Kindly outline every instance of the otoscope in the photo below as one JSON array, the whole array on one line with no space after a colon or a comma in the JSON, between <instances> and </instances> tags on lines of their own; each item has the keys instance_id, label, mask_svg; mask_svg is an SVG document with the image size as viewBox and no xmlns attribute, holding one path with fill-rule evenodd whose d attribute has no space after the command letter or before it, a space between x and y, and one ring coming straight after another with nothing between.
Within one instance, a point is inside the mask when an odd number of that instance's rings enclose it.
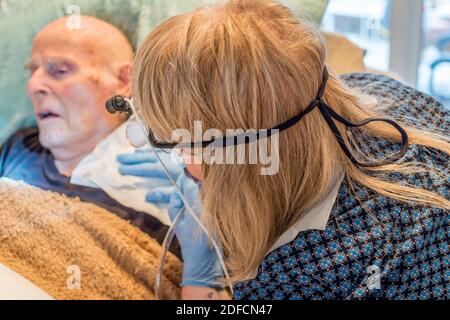
<instances>
[{"instance_id":1,"label":"otoscope","mask_svg":"<svg viewBox=\"0 0 450 320\"><path fill-rule=\"evenodd\" d=\"M106 110L112 114L118 113L122 113L133 114L132 106L128 103L127 98L117 95L115 96L114 96L106 102Z\"/></svg>"}]
</instances>

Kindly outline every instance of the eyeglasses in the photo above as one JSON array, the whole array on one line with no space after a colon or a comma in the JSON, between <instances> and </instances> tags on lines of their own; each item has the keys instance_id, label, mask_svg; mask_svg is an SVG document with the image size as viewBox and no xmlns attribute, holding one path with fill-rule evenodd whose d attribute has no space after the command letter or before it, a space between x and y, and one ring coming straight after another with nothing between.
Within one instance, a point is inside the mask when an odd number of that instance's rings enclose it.
<instances>
[{"instance_id":1,"label":"eyeglasses","mask_svg":"<svg viewBox=\"0 0 450 320\"><path fill-rule=\"evenodd\" d=\"M360 122L354 123L344 118L338 114L324 102L323 97L329 76L328 69L324 67L322 83L315 100L309 104L306 109L296 116L271 129L267 129L252 133L248 133L232 136L226 136L206 141L186 143L167 142L157 139L151 130L147 127L148 140L153 147L161 149L181 149L191 148L191 149L212 147L217 148L222 148L244 144L248 144L264 138L268 138L275 134L278 134L292 127L302 120L304 117L317 108L319 109L324 119L336 137L337 141L344 153L355 165L363 167L376 167L392 163L402 158L407 152L409 145L409 138L407 133L398 123L393 120L384 118L369 118ZM402 139L402 145L399 151L381 160L373 162L362 162L356 159L348 148L334 120L343 124L348 128L354 128L363 126L373 122L386 122L400 132ZM132 112L132 106L124 104L125 98L117 96L110 99L107 103L107 110L113 113L118 112Z\"/></svg>"}]
</instances>

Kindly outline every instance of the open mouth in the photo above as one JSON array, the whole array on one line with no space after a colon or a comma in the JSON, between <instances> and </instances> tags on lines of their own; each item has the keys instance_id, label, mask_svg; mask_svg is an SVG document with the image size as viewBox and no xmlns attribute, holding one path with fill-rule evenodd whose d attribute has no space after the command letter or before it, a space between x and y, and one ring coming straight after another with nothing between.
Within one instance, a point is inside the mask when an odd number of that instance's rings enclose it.
<instances>
[{"instance_id":1,"label":"open mouth","mask_svg":"<svg viewBox=\"0 0 450 320\"><path fill-rule=\"evenodd\" d=\"M61 116L57 114L52 112L41 112L37 114L39 115L38 116L39 120L44 120L58 118Z\"/></svg>"}]
</instances>

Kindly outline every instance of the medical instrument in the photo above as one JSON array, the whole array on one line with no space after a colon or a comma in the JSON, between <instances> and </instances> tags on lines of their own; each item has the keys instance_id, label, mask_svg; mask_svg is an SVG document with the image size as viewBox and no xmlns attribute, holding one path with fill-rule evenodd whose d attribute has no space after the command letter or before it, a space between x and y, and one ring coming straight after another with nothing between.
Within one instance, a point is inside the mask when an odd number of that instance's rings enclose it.
<instances>
[{"instance_id":1,"label":"medical instrument","mask_svg":"<svg viewBox=\"0 0 450 320\"><path fill-rule=\"evenodd\" d=\"M158 264L155 283L155 294L157 299L162 299L163 295L161 291L161 284L166 257L175 234L175 230L183 214L187 213L191 216L202 231L211 241L214 250L217 255L225 277L226 279L230 279L230 277L219 247L216 241L211 236L207 229L197 216L191 207L174 179L171 177L169 169L161 158L156 147L149 143L147 138L145 144L148 144L154 152L170 181L175 188L184 204L184 210L180 211L167 232L162 245L160 258ZM135 134L138 132L145 132L146 127L138 115L131 99L115 96L106 103L106 107L108 111L115 110L113 113L120 112L125 112L129 114L133 114L137 124L139 124L140 130L133 129L128 131ZM233 288L231 282L228 280L228 286L230 290L231 294L233 294ZM137 137L131 137L132 141ZM125 111L116 111L119 109Z\"/></svg>"},{"instance_id":2,"label":"medical instrument","mask_svg":"<svg viewBox=\"0 0 450 320\"><path fill-rule=\"evenodd\" d=\"M107 111L113 114L118 113L125 113L132 114L132 109L126 98L122 96L116 95L109 99L106 103L106 107Z\"/></svg>"},{"instance_id":3,"label":"medical instrument","mask_svg":"<svg viewBox=\"0 0 450 320\"><path fill-rule=\"evenodd\" d=\"M145 146L148 142L146 135L140 124L136 121L135 122L135 117L134 115L130 118L131 122L127 125L126 134L131 145L136 148L141 148Z\"/></svg>"},{"instance_id":4,"label":"medical instrument","mask_svg":"<svg viewBox=\"0 0 450 320\"><path fill-rule=\"evenodd\" d=\"M164 272L164 266L167 256L167 254L174 239L175 235L175 228L180 220L183 214L183 210L180 210L176 217L172 223L172 227L169 228L164 239L162 244L160 256L158 261L156 277L155 278L155 293L156 299L161 300L163 299L162 292L161 282L162 280L162 276Z\"/></svg>"}]
</instances>

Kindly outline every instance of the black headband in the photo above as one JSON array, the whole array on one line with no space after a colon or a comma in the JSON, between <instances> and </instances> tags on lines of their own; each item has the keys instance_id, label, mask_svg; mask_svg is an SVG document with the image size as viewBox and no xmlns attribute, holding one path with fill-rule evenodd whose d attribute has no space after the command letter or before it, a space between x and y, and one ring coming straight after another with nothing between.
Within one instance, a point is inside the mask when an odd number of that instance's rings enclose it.
<instances>
[{"instance_id":1,"label":"black headband","mask_svg":"<svg viewBox=\"0 0 450 320\"><path fill-rule=\"evenodd\" d=\"M382 118L369 118L359 122L354 123L344 118L338 114L324 102L323 98L327 82L329 78L328 68L324 67L322 83L316 98L301 114L289 120L278 127L282 131L292 126L298 122L317 107L318 107L324 119L334 134L341 148L347 157L356 165L364 167L374 167L388 164L397 161L404 156L408 149L409 143L409 139L405 130L396 122L390 119ZM400 151L387 157L385 159L374 162L361 162L356 159L348 148L338 128L333 119L334 119L343 124L348 128L354 128L363 126L373 122L384 122L389 124L400 132L402 139L402 145Z\"/></svg>"},{"instance_id":2,"label":"black headband","mask_svg":"<svg viewBox=\"0 0 450 320\"><path fill-rule=\"evenodd\" d=\"M324 66L322 81L315 100L309 104L307 108L298 115L271 129L267 130L263 130L263 135L259 132L255 134L253 138L246 135L241 135L216 139L205 144L210 145L212 144L217 146L217 141L221 147L225 147L228 145L247 144L256 140L269 137L276 133L279 133L288 129L300 122L304 117L318 107L324 119L334 134L341 148L347 157L356 165L364 167L374 167L388 164L396 161L403 157L408 150L409 140L407 133L398 123L390 119L380 118L369 118L357 123L353 123L338 114L324 102L323 98L329 77L328 68ZM382 160L374 162L361 162L357 160L347 146L338 128L333 119L343 124L349 128L354 128L363 126L372 122L386 122L392 126L400 132L402 139L402 145L400 151Z\"/></svg>"}]
</instances>

